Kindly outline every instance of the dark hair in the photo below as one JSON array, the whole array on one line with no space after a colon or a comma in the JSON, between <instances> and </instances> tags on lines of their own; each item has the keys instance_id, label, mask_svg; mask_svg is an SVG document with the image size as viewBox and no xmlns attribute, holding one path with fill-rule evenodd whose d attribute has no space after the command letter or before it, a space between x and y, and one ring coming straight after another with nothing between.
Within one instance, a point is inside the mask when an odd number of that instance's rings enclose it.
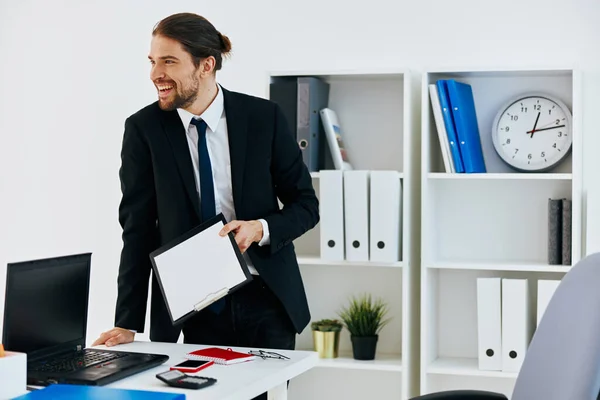
<instances>
[{"instance_id":1,"label":"dark hair","mask_svg":"<svg viewBox=\"0 0 600 400\"><path fill-rule=\"evenodd\" d=\"M167 17L160 21L153 29L152 35L160 35L170 38L179 42L188 53L192 56L195 66L198 67L202 59L212 56L216 59L215 71L221 69L222 65L222 57L229 55L231 48L231 43L228 37L222 34L205 18L199 15L191 13L179 13Z\"/></svg>"}]
</instances>

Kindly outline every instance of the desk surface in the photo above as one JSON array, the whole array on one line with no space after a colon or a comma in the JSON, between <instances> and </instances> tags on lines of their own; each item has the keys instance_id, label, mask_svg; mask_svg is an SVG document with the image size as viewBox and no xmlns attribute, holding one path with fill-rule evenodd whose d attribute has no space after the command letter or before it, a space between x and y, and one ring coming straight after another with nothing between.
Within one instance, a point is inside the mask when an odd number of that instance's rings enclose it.
<instances>
[{"instance_id":1,"label":"desk surface","mask_svg":"<svg viewBox=\"0 0 600 400\"><path fill-rule=\"evenodd\" d=\"M167 354L170 358L165 364L113 383L106 387L186 393L186 399L211 400L247 400L270 390L307 371L318 364L318 353L306 351L288 351L276 350L277 353L288 356L291 360L265 359L258 358L248 362L230 365L213 365L193 375L206 376L216 378L218 382L207 388L196 390L188 390L169 387L155 377L156 373L167 371L169 367L183 361L186 353L208 346L152 342L135 342L111 348L109 349L137 352ZM246 352L252 349L231 347L235 350ZM95 348L106 348L104 345Z\"/></svg>"}]
</instances>

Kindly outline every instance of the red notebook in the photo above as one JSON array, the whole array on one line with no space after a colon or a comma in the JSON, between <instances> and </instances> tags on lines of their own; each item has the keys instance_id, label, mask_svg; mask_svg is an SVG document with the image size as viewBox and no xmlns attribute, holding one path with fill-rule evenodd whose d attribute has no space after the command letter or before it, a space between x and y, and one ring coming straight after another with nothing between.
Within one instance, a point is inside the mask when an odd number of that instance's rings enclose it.
<instances>
[{"instance_id":1,"label":"red notebook","mask_svg":"<svg viewBox=\"0 0 600 400\"><path fill-rule=\"evenodd\" d=\"M186 358L196 360L213 361L217 364L221 364L226 365L239 363L254 360L256 356L245 353L238 352L228 348L227 349L215 347L212 347L194 351L186 354Z\"/></svg>"}]
</instances>

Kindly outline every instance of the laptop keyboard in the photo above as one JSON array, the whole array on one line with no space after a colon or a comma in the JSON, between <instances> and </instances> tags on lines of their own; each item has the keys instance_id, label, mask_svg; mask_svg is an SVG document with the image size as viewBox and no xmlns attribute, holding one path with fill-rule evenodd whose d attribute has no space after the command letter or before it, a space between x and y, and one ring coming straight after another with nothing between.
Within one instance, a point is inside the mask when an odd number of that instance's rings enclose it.
<instances>
[{"instance_id":1,"label":"laptop keyboard","mask_svg":"<svg viewBox=\"0 0 600 400\"><path fill-rule=\"evenodd\" d=\"M125 356L128 354L121 354L97 351L89 351L83 350L83 351L45 363L36 364L31 366L30 370L42 372L69 372L88 367L96 364L105 363Z\"/></svg>"}]
</instances>

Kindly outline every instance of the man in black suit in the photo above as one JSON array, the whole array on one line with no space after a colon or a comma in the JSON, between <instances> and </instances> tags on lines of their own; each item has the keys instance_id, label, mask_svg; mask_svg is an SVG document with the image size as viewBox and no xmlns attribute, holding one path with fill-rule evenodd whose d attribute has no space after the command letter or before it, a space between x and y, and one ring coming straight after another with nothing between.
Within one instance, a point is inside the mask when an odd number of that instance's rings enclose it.
<instances>
[{"instance_id":1,"label":"man in black suit","mask_svg":"<svg viewBox=\"0 0 600 400\"><path fill-rule=\"evenodd\" d=\"M193 228L208 218L222 212L228 221L221 234L231 231L253 274L252 282L178 327L172 325L156 279L152 279L150 340L176 343L182 330L185 343L289 349L295 347L295 335L303 330L311 319L292 241L314 227L319 221L319 207L309 172L302 160L301 152L278 106L271 101L227 90L216 83L216 72L231 49L231 41L200 15L183 13L170 16L160 22L153 31L150 55L151 79L158 91L158 101L138 111L126 120L122 149L120 176L123 195L119 210L119 220L123 229L123 246L119 270L115 328L103 333L94 344L116 345L133 341L135 332L143 332L151 268L149 253Z\"/></svg>"}]
</instances>

